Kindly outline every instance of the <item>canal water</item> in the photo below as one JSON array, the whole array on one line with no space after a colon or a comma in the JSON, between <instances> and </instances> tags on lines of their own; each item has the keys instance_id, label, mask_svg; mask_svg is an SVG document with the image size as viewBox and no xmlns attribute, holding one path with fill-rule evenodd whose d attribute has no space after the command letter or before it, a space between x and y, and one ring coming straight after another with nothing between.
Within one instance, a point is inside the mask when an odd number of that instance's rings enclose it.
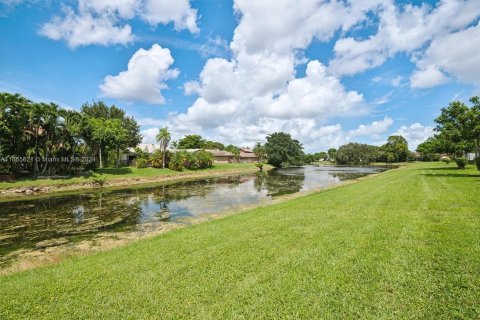
<instances>
[{"instance_id":1,"label":"canal water","mask_svg":"<svg viewBox=\"0 0 480 320\"><path fill-rule=\"evenodd\" d=\"M100 232L151 231L166 224L187 224L206 215L230 212L243 207L267 203L279 196L323 188L348 180L383 171L385 168L373 167L308 166L271 170L267 172L219 177L137 188L117 190L97 189L66 195L59 195L33 200L18 200L0 203L0 257L23 248L41 250L55 243L60 238L62 243L93 235Z\"/></svg>"}]
</instances>

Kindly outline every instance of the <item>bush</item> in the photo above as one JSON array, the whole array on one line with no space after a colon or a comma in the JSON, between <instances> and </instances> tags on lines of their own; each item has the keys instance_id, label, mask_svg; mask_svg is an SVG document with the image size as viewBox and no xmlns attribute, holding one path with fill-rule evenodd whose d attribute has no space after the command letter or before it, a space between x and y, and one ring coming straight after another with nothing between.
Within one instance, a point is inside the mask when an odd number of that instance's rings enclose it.
<instances>
[{"instance_id":1,"label":"bush","mask_svg":"<svg viewBox=\"0 0 480 320\"><path fill-rule=\"evenodd\" d=\"M214 158L213 154L204 150L200 150L193 153L194 159L199 170L200 169L207 168L212 166L214 162Z\"/></svg>"},{"instance_id":2,"label":"bush","mask_svg":"<svg viewBox=\"0 0 480 320\"><path fill-rule=\"evenodd\" d=\"M478 171L479 169L480 171L480 157L476 157L475 159L475 163Z\"/></svg>"},{"instance_id":3,"label":"bush","mask_svg":"<svg viewBox=\"0 0 480 320\"><path fill-rule=\"evenodd\" d=\"M92 176L93 176L93 183L98 186L103 187L106 182L107 178L105 175L101 174L94 173Z\"/></svg>"},{"instance_id":4,"label":"bush","mask_svg":"<svg viewBox=\"0 0 480 320\"><path fill-rule=\"evenodd\" d=\"M448 157L445 156L441 158L441 162L442 161L448 165L451 161L452 160Z\"/></svg>"},{"instance_id":5,"label":"bush","mask_svg":"<svg viewBox=\"0 0 480 320\"><path fill-rule=\"evenodd\" d=\"M462 157L463 158L456 158L455 161L459 169L465 169L466 165L468 164L468 160L467 159Z\"/></svg>"},{"instance_id":6,"label":"bush","mask_svg":"<svg viewBox=\"0 0 480 320\"><path fill-rule=\"evenodd\" d=\"M259 171L263 171L263 163L256 163L255 166L259 168Z\"/></svg>"},{"instance_id":7,"label":"bush","mask_svg":"<svg viewBox=\"0 0 480 320\"><path fill-rule=\"evenodd\" d=\"M136 167L139 168L146 168L148 163L148 160L145 158L137 158L135 162L136 163Z\"/></svg>"},{"instance_id":8,"label":"bush","mask_svg":"<svg viewBox=\"0 0 480 320\"><path fill-rule=\"evenodd\" d=\"M192 153L187 152L183 151L178 151L173 154L170 159L169 166L170 169L178 171L181 171L185 168L192 170L202 169L206 168L211 167L214 161L214 157L211 153L204 150L199 150Z\"/></svg>"},{"instance_id":9,"label":"bush","mask_svg":"<svg viewBox=\"0 0 480 320\"><path fill-rule=\"evenodd\" d=\"M435 153L427 153L425 154L421 154L421 161L431 162L432 161L439 161L440 159L440 155Z\"/></svg>"},{"instance_id":10,"label":"bush","mask_svg":"<svg viewBox=\"0 0 480 320\"><path fill-rule=\"evenodd\" d=\"M171 157L168 165L169 169L177 171L181 171L185 168L184 164L186 160L188 155L187 152L183 151L178 151L174 153Z\"/></svg>"},{"instance_id":11,"label":"bush","mask_svg":"<svg viewBox=\"0 0 480 320\"><path fill-rule=\"evenodd\" d=\"M163 168L163 157L162 152L158 149L154 151L154 152L149 159L151 164L154 168ZM168 166L171 155L171 153L167 150L165 154L165 168L166 168L170 167Z\"/></svg>"}]
</instances>

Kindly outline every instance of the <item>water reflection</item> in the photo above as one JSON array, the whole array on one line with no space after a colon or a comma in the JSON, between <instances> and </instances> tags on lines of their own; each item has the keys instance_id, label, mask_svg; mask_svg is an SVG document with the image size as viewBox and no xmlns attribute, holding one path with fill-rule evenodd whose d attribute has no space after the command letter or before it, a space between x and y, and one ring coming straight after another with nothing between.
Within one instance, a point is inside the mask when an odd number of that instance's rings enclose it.
<instances>
[{"instance_id":1,"label":"water reflection","mask_svg":"<svg viewBox=\"0 0 480 320\"><path fill-rule=\"evenodd\" d=\"M23 200L0 203L0 254L18 247L34 245L40 241L64 237L83 236L105 230L138 230L146 225L153 226L166 223L184 223L185 218L194 219L205 214L222 212L249 205L258 204L278 196L329 186L344 180L353 179L383 170L377 168L323 167L308 166L299 168L278 169L254 174L206 179L145 188L111 191L95 191L86 193L62 196L54 196L39 200Z\"/></svg>"},{"instance_id":2,"label":"water reflection","mask_svg":"<svg viewBox=\"0 0 480 320\"><path fill-rule=\"evenodd\" d=\"M295 193L301 191L304 185L305 180L305 176L303 171L297 171L296 173L286 174L280 170L272 170L268 172L258 172L255 177L254 182L255 189L259 192L266 191L267 196L273 197L282 195ZM295 170L293 167L291 170Z\"/></svg>"}]
</instances>

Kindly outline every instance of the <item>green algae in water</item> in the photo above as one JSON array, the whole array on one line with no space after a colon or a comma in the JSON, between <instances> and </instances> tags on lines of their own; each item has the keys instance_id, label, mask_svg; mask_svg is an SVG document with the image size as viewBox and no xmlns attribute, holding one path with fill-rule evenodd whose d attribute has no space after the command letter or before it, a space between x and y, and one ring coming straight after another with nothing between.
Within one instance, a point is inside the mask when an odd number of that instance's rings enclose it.
<instances>
[{"instance_id":1,"label":"green algae in water","mask_svg":"<svg viewBox=\"0 0 480 320\"><path fill-rule=\"evenodd\" d=\"M67 239L73 242L104 231L119 232L141 230L145 226L155 229L155 225L170 223L187 223L206 214L213 214L247 206L262 203L278 196L316 189L337 184L342 181L356 178L381 171L381 168L361 167L306 166L302 167L272 170L255 174L230 176L205 179L131 189L107 191L96 189L89 192L48 197L40 199L18 200L0 203L0 256L22 248L38 249L38 243L57 245L56 239Z\"/></svg>"}]
</instances>

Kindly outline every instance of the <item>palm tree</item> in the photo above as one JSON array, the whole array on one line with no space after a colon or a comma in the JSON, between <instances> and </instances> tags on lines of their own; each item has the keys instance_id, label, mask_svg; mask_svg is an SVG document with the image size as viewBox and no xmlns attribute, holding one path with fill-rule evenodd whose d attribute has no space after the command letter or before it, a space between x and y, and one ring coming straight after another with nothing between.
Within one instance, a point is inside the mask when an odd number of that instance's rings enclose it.
<instances>
[{"instance_id":1,"label":"palm tree","mask_svg":"<svg viewBox=\"0 0 480 320\"><path fill-rule=\"evenodd\" d=\"M171 135L168 131L167 127L159 129L159 132L156 137L157 142L160 144L160 149L162 153L162 168L165 169L165 161L166 149L167 149L171 139Z\"/></svg>"},{"instance_id":2,"label":"palm tree","mask_svg":"<svg viewBox=\"0 0 480 320\"><path fill-rule=\"evenodd\" d=\"M69 155L74 158L79 147L80 142L81 138L81 132L82 114L78 112L73 110L61 109L59 112L59 117L63 118L63 122L61 142L61 148ZM73 163L73 161L70 161L67 168L69 170Z\"/></svg>"},{"instance_id":3,"label":"palm tree","mask_svg":"<svg viewBox=\"0 0 480 320\"><path fill-rule=\"evenodd\" d=\"M262 162L264 157L265 157L266 153L265 148L260 142L257 142L253 150L254 154L259 158L259 162Z\"/></svg>"}]
</instances>

